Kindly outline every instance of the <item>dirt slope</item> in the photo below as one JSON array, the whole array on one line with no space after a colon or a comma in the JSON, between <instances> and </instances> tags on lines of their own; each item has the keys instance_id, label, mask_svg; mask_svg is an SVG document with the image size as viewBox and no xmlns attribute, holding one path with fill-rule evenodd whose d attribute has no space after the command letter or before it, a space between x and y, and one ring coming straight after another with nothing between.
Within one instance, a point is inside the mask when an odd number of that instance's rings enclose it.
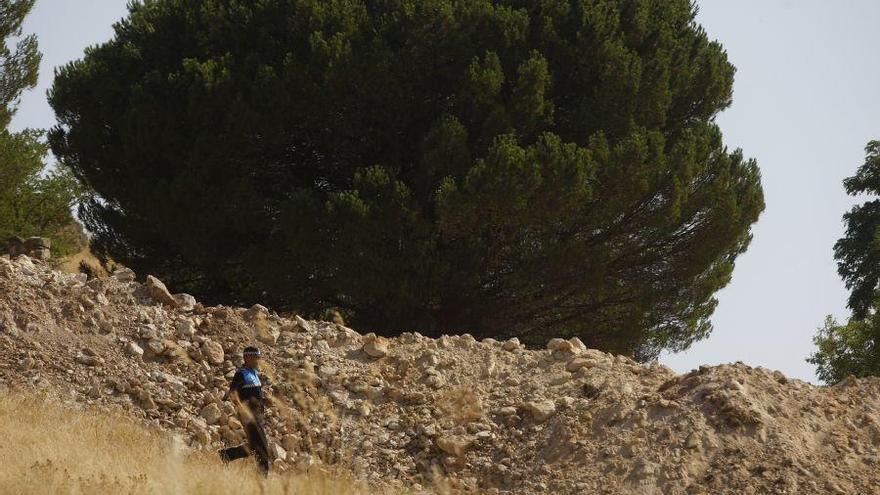
<instances>
[{"instance_id":1,"label":"dirt slope","mask_svg":"<svg viewBox=\"0 0 880 495\"><path fill-rule=\"evenodd\" d=\"M309 470L323 464L342 465L369 482L429 489L436 479L448 478L456 490L519 494L633 493L648 494L880 493L880 379L850 380L831 388L819 388L772 371L740 364L701 368L682 376L659 364L646 365L586 348L578 340L553 339L546 350L527 350L514 341L476 341L468 335L430 339L411 332L394 339L375 338L334 323L282 318L259 306L252 308L203 307L186 295L172 295L155 279L144 285L130 280L134 274L121 271L109 279L84 280L23 257L12 261L0 257L0 380L10 388L59 390L69 398L102 409L117 407L142 421L182 435L193 449L215 450L242 437L230 405L219 401L244 346L258 341L266 357L265 371L276 401L268 421L278 470Z\"/></svg>"}]
</instances>

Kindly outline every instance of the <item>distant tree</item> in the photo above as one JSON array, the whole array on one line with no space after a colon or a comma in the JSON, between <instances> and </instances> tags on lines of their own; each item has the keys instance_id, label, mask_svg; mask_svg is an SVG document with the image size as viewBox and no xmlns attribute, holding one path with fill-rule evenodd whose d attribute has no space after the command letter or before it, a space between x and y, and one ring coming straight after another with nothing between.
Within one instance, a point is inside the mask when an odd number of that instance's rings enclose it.
<instances>
[{"instance_id":1,"label":"distant tree","mask_svg":"<svg viewBox=\"0 0 880 495\"><path fill-rule=\"evenodd\" d=\"M10 235L29 236L48 236L53 242L53 252L64 254L83 244L71 210L79 193L79 186L70 172L60 168L49 172L45 170L44 160L49 148L43 140L43 132L32 130L12 133L7 128L16 108L22 92L36 85L41 57L34 34L22 36L22 23L34 4L34 0L0 0L0 244ZM18 40L10 47L11 39Z\"/></svg>"},{"instance_id":2,"label":"distant tree","mask_svg":"<svg viewBox=\"0 0 880 495\"><path fill-rule=\"evenodd\" d=\"M6 129L16 109L21 93L26 89L33 88L37 84L39 66L41 59L36 37L33 33L22 37L22 25L25 18L30 12L34 5L36 0L0 0L0 128ZM10 43L13 39L17 41L11 48Z\"/></svg>"},{"instance_id":3,"label":"distant tree","mask_svg":"<svg viewBox=\"0 0 880 495\"><path fill-rule=\"evenodd\" d=\"M595 347L651 359L663 349L682 349L709 334L715 292L729 282L734 261L750 242L749 228L764 207L757 164L724 146L713 116L730 104L734 67L695 21L696 7L690 1L446 0L264 0L155 0L131 3L129 16L115 26L115 37L59 71L49 97L59 122L49 136L53 151L95 192L81 210L98 251L143 272L159 274L175 287L211 301L264 301L280 310L295 308L315 315L328 306L340 309L354 325L387 333L416 329L428 334L468 331L478 336L516 336L534 345L553 335L579 336Z\"/></svg>"},{"instance_id":4,"label":"distant tree","mask_svg":"<svg viewBox=\"0 0 880 495\"><path fill-rule=\"evenodd\" d=\"M854 207L843 216L846 229L844 237L837 241L834 248L835 258L838 263L838 272L845 282L847 288L851 290L848 305L857 319L866 317L875 298L880 280L880 199L872 199ZM857 171L855 175L844 180L844 186L848 194L880 196L880 141L870 141L866 147L866 161Z\"/></svg>"},{"instance_id":5,"label":"distant tree","mask_svg":"<svg viewBox=\"0 0 880 495\"><path fill-rule=\"evenodd\" d=\"M827 383L834 383L850 375L865 376L880 374L880 294L878 284L880 280L880 200L872 199L854 207L843 216L846 229L844 237L838 240L834 248L839 273L851 291L848 303L853 315L843 326L829 316L814 338L817 349L807 361L816 366L818 378ZM866 147L866 159L854 175L844 180L844 187L849 195L880 195L880 141L870 141Z\"/></svg>"},{"instance_id":6,"label":"distant tree","mask_svg":"<svg viewBox=\"0 0 880 495\"><path fill-rule=\"evenodd\" d=\"M846 324L841 325L829 315L813 340L818 349L808 358L808 362L815 365L818 378L827 384L833 384L851 375L859 377L880 375L880 315L875 304L864 318L850 318Z\"/></svg>"}]
</instances>

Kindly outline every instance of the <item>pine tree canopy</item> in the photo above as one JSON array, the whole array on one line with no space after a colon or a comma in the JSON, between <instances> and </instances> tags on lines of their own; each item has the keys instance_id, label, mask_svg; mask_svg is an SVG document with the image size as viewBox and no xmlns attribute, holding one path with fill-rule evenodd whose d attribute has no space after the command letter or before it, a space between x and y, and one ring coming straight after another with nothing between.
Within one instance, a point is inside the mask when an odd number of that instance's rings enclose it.
<instances>
[{"instance_id":1,"label":"pine tree canopy","mask_svg":"<svg viewBox=\"0 0 880 495\"><path fill-rule=\"evenodd\" d=\"M95 193L80 210L98 251L211 302L263 303L312 315L334 306L359 327L385 333L415 330L427 334L469 332L478 337L518 337L526 343L542 344L549 335L579 336L590 346L650 359L664 349L680 350L709 334L716 292L729 282L735 259L750 243L749 229L764 208L757 163L725 147L713 117L731 103L734 69L723 50L695 21L696 7L686 0L153 0L131 4L129 16L115 26L115 37L59 71L49 97L59 122L49 135L53 152Z\"/></svg>"}]
</instances>

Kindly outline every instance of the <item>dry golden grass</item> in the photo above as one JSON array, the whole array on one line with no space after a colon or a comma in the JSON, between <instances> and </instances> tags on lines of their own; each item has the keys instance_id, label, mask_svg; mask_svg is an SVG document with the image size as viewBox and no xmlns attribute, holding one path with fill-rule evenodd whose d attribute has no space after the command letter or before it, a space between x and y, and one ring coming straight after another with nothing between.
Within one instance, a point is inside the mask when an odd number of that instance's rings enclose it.
<instances>
[{"instance_id":1,"label":"dry golden grass","mask_svg":"<svg viewBox=\"0 0 880 495\"><path fill-rule=\"evenodd\" d=\"M251 459L240 460L227 466L220 463L213 452L193 453L161 432L153 432L120 415L68 408L53 399L12 395L0 402L0 433L4 442L0 452L0 494L251 494L346 495L378 493L352 481L325 473L303 475L274 473L266 480L260 475Z\"/></svg>"}]
</instances>

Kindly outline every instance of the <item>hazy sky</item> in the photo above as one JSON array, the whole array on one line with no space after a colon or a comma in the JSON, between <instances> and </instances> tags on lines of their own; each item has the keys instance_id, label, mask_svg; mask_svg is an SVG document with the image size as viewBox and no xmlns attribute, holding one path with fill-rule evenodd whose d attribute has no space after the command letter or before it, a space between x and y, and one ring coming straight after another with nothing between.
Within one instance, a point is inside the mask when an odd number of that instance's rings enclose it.
<instances>
[{"instance_id":1,"label":"hazy sky","mask_svg":"<svg viewBox=\"0 0 880 495\"><path fill-rule=\"evenodd\" d=\"M855 202L844 193L840 182L863 162L866 141L880 138L880 67L876 51L880 45L880 0L701 0L699 20L712 38L721 41L737 69L733 105L717 118L729 147L741 147L747 156L756 158L761 168L767 208L754 230L754 239L749 251L738 260L732 283L719 294L720 304L713 318L715 330L711 337L679 355L664 356L661 361L682 372L700 365L738 361L781 370L789 376L814 380L813 368L803 360L812 352L812 335L828 313L844 319L846 292L837 275L831 248L842 232L841 216ZM25 95L13 127L49 127L55 122L44 93L51 83L53 68L81 56L84 47L106 40L112 35L111 25L126 13L126 0L39 0L24 29L37 34L44 57L39 88Z\"/></svg>"}]
</instances>

